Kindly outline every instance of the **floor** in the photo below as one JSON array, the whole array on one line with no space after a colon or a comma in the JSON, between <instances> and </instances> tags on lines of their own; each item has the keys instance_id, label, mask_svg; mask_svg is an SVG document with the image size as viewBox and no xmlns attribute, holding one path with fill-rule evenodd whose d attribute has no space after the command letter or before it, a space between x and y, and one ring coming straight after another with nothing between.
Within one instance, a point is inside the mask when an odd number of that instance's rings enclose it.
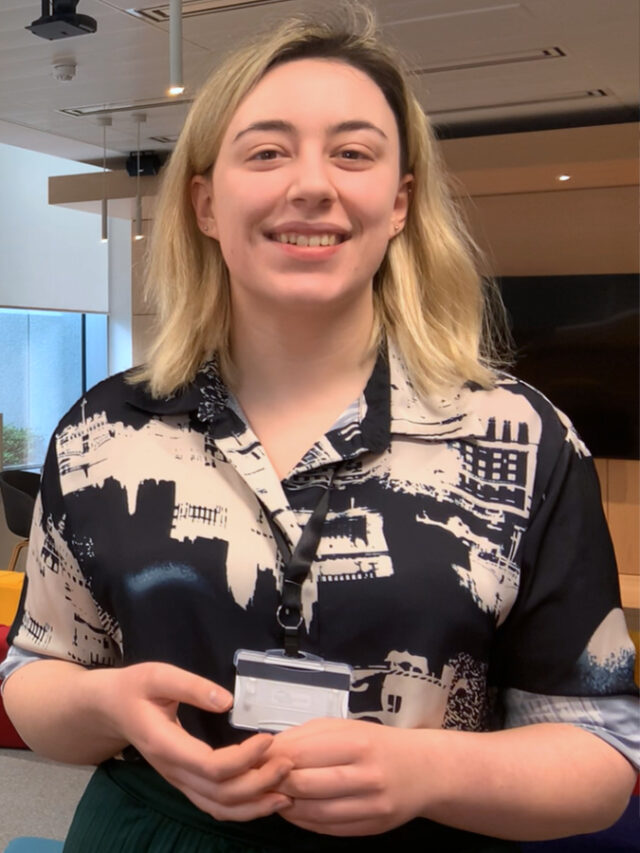
<instances>
[{"instance_id":1,"label":"floor","mask_svg":"<svg viewBox=\"0 0 640 853\"><path fill-rule=\"evenodd\" d=\"M33 835L62 840L65 836L77 803L93 771L91 767L63 765L38 757L28 750L0 749L0 852L4 850L10 840L18 836Z\"/></svg>"}]
</instances>

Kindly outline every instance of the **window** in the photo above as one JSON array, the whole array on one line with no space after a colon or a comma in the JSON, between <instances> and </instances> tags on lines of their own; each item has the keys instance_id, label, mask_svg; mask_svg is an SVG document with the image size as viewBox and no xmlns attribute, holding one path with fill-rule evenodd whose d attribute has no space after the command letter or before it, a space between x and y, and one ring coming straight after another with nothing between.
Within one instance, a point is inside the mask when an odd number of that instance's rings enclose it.
<instances>
[{"instance_id":1,"label":"window","mask_svg":"<svg viewBox=\"0 0 640 853\"><path fill-rule=\"evenodd\" d=\"M2 416L3 468L40 468L44 460L49 439L58 421L83 392L107 375L107 316L102 314L11 309L0 309L0 412Z\"/></svg>"}]
</instances>

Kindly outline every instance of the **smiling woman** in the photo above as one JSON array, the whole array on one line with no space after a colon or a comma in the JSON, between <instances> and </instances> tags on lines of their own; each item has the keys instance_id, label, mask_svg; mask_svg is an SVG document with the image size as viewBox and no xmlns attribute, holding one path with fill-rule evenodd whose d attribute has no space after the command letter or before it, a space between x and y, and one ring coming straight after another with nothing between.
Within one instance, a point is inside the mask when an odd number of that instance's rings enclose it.
<instances>
[{"instance_id":1,"label":"smiling woman","mask_svg":"<svg viewBox=\"0 0 640 853\"><path fill-rule=\"evenodd\" d=\"M64 853L332 850L394 849L483 852L518 850L518 839L550 838L599 828L615 820L630 795L638 752L632 646L625 629L613 557L590 455L566 417L534 389L492 367L488 315L473 248L449 201L429 125L397 60L378 40L369 14L345 24L292 21L229 58L201 90L166 171L152 243L149 283L161 306L159 334L148 365L94 387L60 422L50 445L31 540L28 587L12 632L13 646L5 664L5 704L24 740L48 757L100 764L77 810Z\"/></svg>"}]
</instances>

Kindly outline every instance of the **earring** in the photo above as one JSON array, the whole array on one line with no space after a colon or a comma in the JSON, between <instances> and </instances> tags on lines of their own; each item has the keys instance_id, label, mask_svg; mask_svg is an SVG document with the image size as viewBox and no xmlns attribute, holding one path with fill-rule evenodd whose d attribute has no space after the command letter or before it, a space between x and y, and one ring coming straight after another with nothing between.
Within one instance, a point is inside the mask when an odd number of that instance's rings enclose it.
<instances>
[{"instance_id":1,"label":"earring","mask_svg":"<svg viewBox=\"0 0 640 853\"><path fill-rule=\"evenodd\" d=\"M202 230L207 233L209 226L205 224L202 226Z\"/></svg>"},{"instance_id":2,"label":"earring","mask_svg":"<svg viewBox=\"0 0 640 853\"><path fill-rule=\"evenodd\" d=\"M398 223L394 223L394 228L395 232L398 232L400 228L400 225Z\"/></svg>"}]
</instances>

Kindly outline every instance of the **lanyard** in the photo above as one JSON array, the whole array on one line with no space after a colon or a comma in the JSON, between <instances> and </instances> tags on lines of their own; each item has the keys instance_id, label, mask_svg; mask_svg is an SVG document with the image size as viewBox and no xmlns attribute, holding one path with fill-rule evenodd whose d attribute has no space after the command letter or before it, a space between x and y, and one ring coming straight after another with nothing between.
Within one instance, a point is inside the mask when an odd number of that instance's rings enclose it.
<instances>
[{"instance_id":1,"label":"lanyard","mask_svg":"<svg viewBox=\"0 0 640 853\"><path fill-rule=\"evenodd\" d=\"M301 603L302 585L307 578L321 538L323 525L328 510L330 489L334 471L329 482L303 529L299 540L292 552L281 530L264 504L260 501L278 548L284 561L281 602L276 611L276 618L283 631L284 652L287 656L294 657L298 656L299 630L303 620Z\"/></svg>"}]
</instances>

